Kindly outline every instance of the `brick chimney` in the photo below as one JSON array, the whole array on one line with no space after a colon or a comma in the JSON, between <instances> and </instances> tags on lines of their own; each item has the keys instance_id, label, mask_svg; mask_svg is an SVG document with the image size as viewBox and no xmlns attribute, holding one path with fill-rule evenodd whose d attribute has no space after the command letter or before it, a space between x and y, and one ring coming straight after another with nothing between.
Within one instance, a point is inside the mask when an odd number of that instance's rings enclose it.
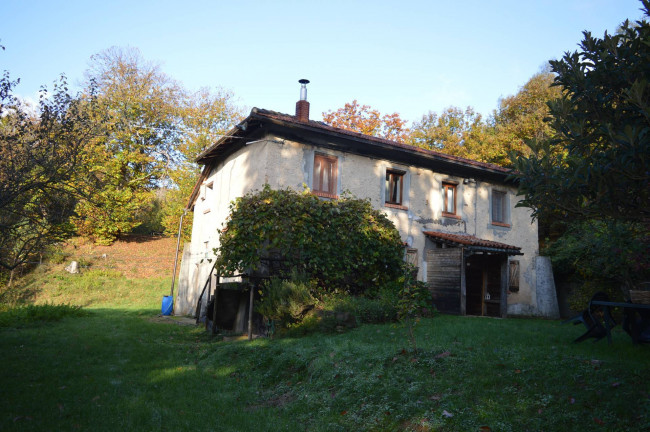
<instances>
[{"instance_id":1,"label":"brick chimney","mask_svg":"<svg viewBox=\"0 0 650 432\"><path fill-rule=\"evenodd\" d=\"M310 105L307 99L307 90L306 86L310 81L306 79L300 79L299 82L301 84L300 95L300 100L296 104L296 111L295 116L299 121L304 122L309 122L309 109Z\"/></svg>"}]
</instances>

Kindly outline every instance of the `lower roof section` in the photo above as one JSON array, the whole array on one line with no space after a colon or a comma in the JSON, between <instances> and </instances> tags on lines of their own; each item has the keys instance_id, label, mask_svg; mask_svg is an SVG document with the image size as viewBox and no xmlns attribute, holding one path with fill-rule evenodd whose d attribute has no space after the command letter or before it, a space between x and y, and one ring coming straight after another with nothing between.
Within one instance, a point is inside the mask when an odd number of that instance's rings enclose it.
<instances>
[{"instance_id":1,"label":"lower roof section","mask_svg":"<svg viewBox=\"0 0 650 432\"><path fill-rule=\"evenodd\" d=\"M449 245L455 247L462 247L472 252L478 252L501 253L509 255L523 255L520 247L510 245L489 240L481 239L472 235L464 234L454 234L435 231L426 231L423 233L433 241Z\"/></svg>"}]
</instances>

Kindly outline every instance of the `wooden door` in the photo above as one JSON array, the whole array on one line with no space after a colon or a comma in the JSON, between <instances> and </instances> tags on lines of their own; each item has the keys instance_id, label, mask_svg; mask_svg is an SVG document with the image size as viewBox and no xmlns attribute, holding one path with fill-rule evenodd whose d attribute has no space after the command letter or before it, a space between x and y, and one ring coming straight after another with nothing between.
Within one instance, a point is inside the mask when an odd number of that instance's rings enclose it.
<instances>
[{"instance_id":1,"label":"wooden door","mask_svg":"<svg viewBox=\"0 0 650 432\"><path fill-rule=\"evenodd\" d=\"M461 292L462 248L436 248L427 251L427 282L432 295L434 304L439 311L447 313L462 314L461 301Z\"/></svg>"}]
</instances>

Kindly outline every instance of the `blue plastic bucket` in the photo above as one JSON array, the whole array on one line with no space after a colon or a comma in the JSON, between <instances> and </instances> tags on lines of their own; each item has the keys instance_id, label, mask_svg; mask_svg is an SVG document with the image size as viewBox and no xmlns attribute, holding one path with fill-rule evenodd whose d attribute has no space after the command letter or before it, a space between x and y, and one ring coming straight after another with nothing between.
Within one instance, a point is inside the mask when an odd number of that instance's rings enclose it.
<instances>
[{"instance_id":1,"label":"blue plastic bucket","mask_svg":"<svg viewBox=\"0 0 650 432\"><path fill-rule=\"evenodd\" d=\"M161 311L162 309L162 315L166 316L171 315L173 308L173 296L163 296L162 302L162 306Z\"/></svg>"}]
</instances>

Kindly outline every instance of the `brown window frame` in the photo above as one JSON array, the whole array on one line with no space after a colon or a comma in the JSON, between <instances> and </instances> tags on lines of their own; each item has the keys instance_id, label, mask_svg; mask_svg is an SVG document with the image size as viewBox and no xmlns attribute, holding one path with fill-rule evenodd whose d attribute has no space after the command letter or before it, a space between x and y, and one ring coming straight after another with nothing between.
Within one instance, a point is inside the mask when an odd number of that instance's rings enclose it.
<instances>
[{"instance_id":1,"label":"brown window frame","mask_svg":"<svg viewBox=\"0 0 650 432\"><path fill-rule=\"evenodd\" d=\"M443 204L442 216L458 217L457 212L457 184L449 182L443 182L442 184ZM448 206L448 190L453 190L453 212L447 212Z\"/></svg>"},{"instance_id":2,"label":"brown window frame","mask_svg":"<svg viewBox=\"0 0 650 432\"><path fill-rule=\"evenodd\" d=\"M499 190L492 190L491 215L491 221L492 225L500 226L505 227L511 227L507 220L508 216L507 212L508 208L507 201L507 192Z\"/></svg>"},{"instance_id":3,"label":"brown window frame","mask_svg":"<svg viewBox=\"0 0 650 432\"><path fill-rule=\"evenodd\" d=\"M403 205L404 201L404 178L406 173L403 171L391 169L386 169L385 197L384 202L386 207L390 207L403 209L407 208ZM395 185L398 185L399 193L398 191L399 200L392 199Z\"/></svg>"},{"instance_id":4,"label":"brown window frame","mask_svg":"<svg viewBox=\"0 0 650 432\"><path fill-rule=\"evenodd\" d=\"M337 192L338 180L338 157L321 154L316 153L314 155L314 163L312 185L312 193L318 196L329 198L338 198ZM331 170L330 175L330 181L325 190L323 186L324 169L320 169L317 173L317 161L322 161L319 167L329 166Z\"/></svg>"}]
</instances>

